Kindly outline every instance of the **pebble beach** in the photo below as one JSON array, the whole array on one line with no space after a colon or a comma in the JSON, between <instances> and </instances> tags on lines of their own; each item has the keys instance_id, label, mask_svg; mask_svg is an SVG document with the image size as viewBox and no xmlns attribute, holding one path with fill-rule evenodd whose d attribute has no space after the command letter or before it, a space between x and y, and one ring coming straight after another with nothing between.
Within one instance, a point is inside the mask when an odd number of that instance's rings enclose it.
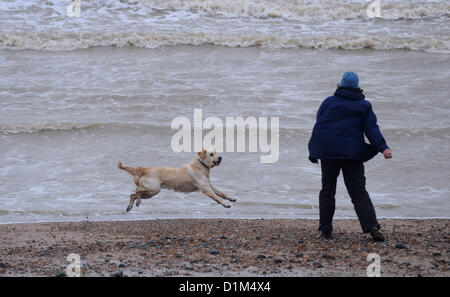
<instances>
[{"instance_id":1,"label":"pebble beach","mask_svg":"<svg viewBox=\"0 0 450 297\"><path fill-rule=\"evenodd\" d=\"M450 248L449 219L383 219L379 221L387 241L380 243L373 242L368 234L361 233L359 222L353 219L334 220L334 240L318 239L317 220L305 219L160 219L143 221L122 221L45 223L0 225L0 276L43 276L47 277L66 276L67 257L71 252L80 255L82 276L367 276L368 253L378 253L381 261L381 276L437 276L446 277L450 276L448 269Z\"/></svg>"}]
</instances>

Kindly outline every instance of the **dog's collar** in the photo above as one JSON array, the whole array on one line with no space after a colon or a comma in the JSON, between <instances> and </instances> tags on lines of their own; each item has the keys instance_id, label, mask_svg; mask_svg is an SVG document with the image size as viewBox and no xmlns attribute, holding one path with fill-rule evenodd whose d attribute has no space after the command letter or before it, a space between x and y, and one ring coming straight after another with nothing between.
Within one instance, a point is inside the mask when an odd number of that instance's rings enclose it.
<instances>
[{"instance_id":1,"label":"dog's collar","mask_svg":"<svg viewBox=\"0 0 450 297\"><path fill-rule=\"evenodd\" d=\"M200 160L202 159L198 159L198 160L205 168L209 169L209 168L205 163Z\"/></svg>"}]
</instances>

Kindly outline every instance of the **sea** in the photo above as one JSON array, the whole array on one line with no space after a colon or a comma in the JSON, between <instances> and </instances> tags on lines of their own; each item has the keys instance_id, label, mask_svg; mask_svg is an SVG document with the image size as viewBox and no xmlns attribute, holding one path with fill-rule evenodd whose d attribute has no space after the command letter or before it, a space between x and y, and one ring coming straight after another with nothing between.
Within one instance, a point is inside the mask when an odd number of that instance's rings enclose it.
<instances>
[{"instance_id":1,"label":"sea","mask_svg":"<svg viewBox=\"0 0 450 297\"><path fill-rule=\"evenodd\" d=\"M379 126L394 156L386 161L381 154L365 163L366 185L379 218L450 218L450 1L392 0L375 1L275 0L41 0L2 0L0 4L0 223L18 223L105 220L111 221L177 218L319 218L318 197L321 186L321 167L309 162L307 146L320 102L334 93L344 71L354 71L359 75L360 85L377 116ZM214 117L224 122L230 117L279 118L279 156L275 163L261 163L261 150L250 152L249 145L243 152L224 150L222 163L211 171L211 184L238 200L228 210L200 193L181 193L165 190L127 213L125 209L135 188L131 175L116 168L119 161L129 166L181 166L195 158L196 150L176 152L171 142L177 130L171 127L175 118L184 117L194 122L195 109L201 109L203 118ZM335 218L357 218L340 174L338 182Z\"/></svg>"}]
</instances>

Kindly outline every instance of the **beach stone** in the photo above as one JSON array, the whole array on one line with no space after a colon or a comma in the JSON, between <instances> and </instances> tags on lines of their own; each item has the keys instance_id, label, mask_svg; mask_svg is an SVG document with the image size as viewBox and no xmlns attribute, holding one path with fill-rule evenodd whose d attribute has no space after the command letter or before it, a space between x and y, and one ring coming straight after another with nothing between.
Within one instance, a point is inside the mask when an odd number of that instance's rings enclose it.
<instances>
[{"instance_id":1,"label":"beach stone","mask_svg":"<svg viewBox=\"0 0 450 297\"><path fill-rule=\"evenodd\" d=\"M322 258L327 259L334 259L334 256L324 253L323 255L322 253Z\"/></svg>"},{"instance_id":2,"label":"beach stone","mask_svg":"<svg viewBox=\"0 0 450 297\"><path fill-rule=\"evenodd\" d=\"M117 266L121 268L125 267L125 264L121 263Z\"/></svg>"},{"instance_id":3,"label":"beach stone","mask_svg":"<svg viewBox=\"0 0 450 297\"><path fill-rule=\"evenodd\" d=\"M0 263L0 268L6 268L7 267L5 263L1 262Z\"/></svg>"},{"instance_id":4,"label":"beach stone","mask_svg":"<svg viewBox=\"0 0 450 297\"><path fill-rule=\"evenodd\" d=\"M275 259L274 262L275 264L279 264L283 262L283 260L281 259Z\"/></svg>"},{"instance_id":5,"label":"beach stone","mask_svg":"<svg viewBox=\"0 0 450 297\"><path fill-rule=\"evenodd\" d=\"M123 276L123 272L122 270L118 270L110 275L113 277L121 277Z\"/></svg>"},{"instance_id":6,"label":"beach stone","mask_svg":"<svg viewBox=\"0 0 450 297\"><path fill-rule=\"evenodd\" d=\"M314 263L315 267L318 268L323 268L324 266L320 263Z\"/></svg>"},{"instance_id":7,"label":"beach stone","mask_svg":"<svg viewBox=\"0 0 450 297\"><path fill-rule=\"evenodd\" d=\"M260 260L264 259L267 257L265 255L259 254L258 256L257 254L257 259Z\"/></svg>"},{"instance_id":8,"label":"beach stone","mask_svg":"<svg viewBox=\"0 0 450 297\"><path fill-rule=\"evenodd\" d=\"M54 276L59 277L66 277L66 273L62 271L60 272L59 272Z\"/></svg>"},{"instance_id":9,"label":"beach stone","mask_svg":"<svg viewBox=\"0 0 450 297\"><path fill-rule=\"evenodd\" d=\"M406 245L399 243L398 242L395 246L396 249L405 249L408 247Z\"/></svg>"},{"instance_id":10,"label":"beach stone","mask_svg":"<svg viewBox=\"0 0 450 297\"><path fill-rule=\"evenodd\" d=\"M210 250L210 254L215 255L217 255L221 253L217 250L212 250L211 252Z\"/></svg>"},{"instance_id":11,"label":"beach stone","mask_svg":"<svg viewBox=\"0 0 450 297\"><path fill-rule=\"evenodd\" d=\"M295 254L295 257L300 258L298 257L303 257L304 254L302 253L299 253Z\"/></svg>"}]
</instances>

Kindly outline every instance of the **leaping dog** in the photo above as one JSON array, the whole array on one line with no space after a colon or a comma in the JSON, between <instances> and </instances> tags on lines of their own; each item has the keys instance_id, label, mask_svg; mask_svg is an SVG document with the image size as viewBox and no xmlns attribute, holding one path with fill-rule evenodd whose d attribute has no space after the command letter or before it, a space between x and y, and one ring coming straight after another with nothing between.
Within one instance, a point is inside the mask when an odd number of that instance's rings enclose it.
<instances>
[{"instance_id":1,"label":"leaping dog","mask_svg":"<svg viewBox=\"0 0 450 297\"><path fill-rule=\"evenodd\" d=\"M118 163L118 168L127 171L134 177L134 181L136 185L136 193L130 194L130 201L126 211L131 211L135 201L138 208L141 203L141 199L148 199L158 194L162 188L171 189L180 192L192 192L200 190L204 194L228 209L232 206L223 202L221 198L234 202L237 200L230 197L212 186L210 182L210 169L221 164L222 157L218 156L215 149L211 148L206 148L197 154L191 162L178 168L160 167L137 167L135 168Z\"/></svg>"}]
</instances>

